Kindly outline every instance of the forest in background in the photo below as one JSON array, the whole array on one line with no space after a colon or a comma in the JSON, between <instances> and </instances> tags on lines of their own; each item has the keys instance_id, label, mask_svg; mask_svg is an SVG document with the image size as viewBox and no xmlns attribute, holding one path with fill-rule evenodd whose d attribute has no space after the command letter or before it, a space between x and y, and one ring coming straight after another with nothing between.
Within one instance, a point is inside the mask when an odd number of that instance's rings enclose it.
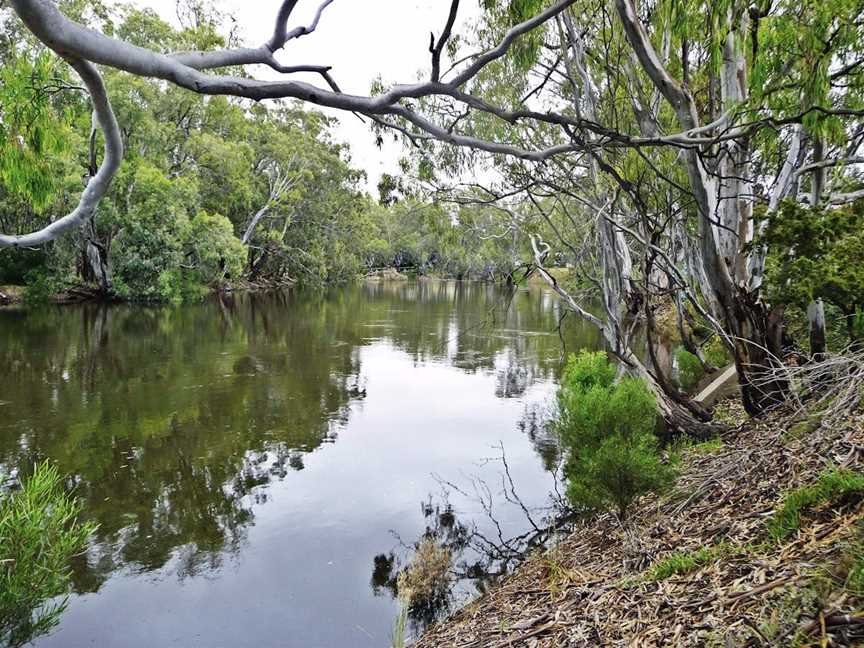
<instances>
[{"instance_id":1,"label":"forest in background","mask_svg":"<svg viewBox=\"0 0 864 648\"><path fill-rule=\"evenodd\" d=\"M288 99L266 105L225 97L202 97L164 83L109 71L110 97L120 123L126 156L120 172L94 218L68 236L42 247L6 250L0 256L0 284L27 285L26 295L35 302L73 287L81 294L127 300L172 301L195 299L213 288L269 286L294 282L316 285L344 282L384 268L452 278L507 280L529 249L515 231L499 232L493 207L433 202L403 179L384 174L373 198L365 189L365 171L354 166L349 148L331 137L332 119ZM14 15L4 10L0 36L0 114L0 137L14 145L0 148L0 226L1 231L25 231L45 227L56 214L66 212L98 166L99 134L92 130L90 100L67 65L24 31ZM129 42L161 51L236 46L236 36L225 29L226 15L195 2L180 3L181 29L172 27L149 9L75 1L60 3L72 16Z\"/></svg>"}]
</instances>

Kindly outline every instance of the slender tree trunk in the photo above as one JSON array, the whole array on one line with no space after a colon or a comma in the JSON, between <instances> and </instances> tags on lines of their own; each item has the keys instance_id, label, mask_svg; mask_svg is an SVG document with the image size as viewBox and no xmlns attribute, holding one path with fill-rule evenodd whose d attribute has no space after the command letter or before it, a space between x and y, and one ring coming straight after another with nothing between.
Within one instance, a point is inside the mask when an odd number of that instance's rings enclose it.
<instances>
[{"instance_id":1,"label":"slender tree trunk","mask_svg":"<svg viewBox=\"0 0 864 648\"><path fill-rule=\"evenodd\" d=\"M808 305L807 312L809 327L809 337L811 357L817 361L823 359L827 353L826 324L824 308L824 303L820 297Z\"/></svg>"},{"instance_id":2,"label":"slender tree trunk","mask_svg":"<svg viewBox=\"0 0 864 648\"><path fill-rule=\"evenodd\" d=\"M666 426L666 431L669 436L675 436L685 434L697 439L707 439L715 437L727 430L727 426L719 423L711 422L711 416L703 409L703 415L697 415L694 410L683 404L681 400L673 397L668 385L662 384L659 375L651 371L637 358L632 354L626 360L632 372L645 381L655 398L660 416L662 417ZM698 406L695 402L692 406Z\"/></svg>"},{"instance_id":3,"label":"slender tree trunk","mask_svg":"<svg viewBox=\"0 0 864 648\"><path fill-rule=\"evenodd\" d=\"M824 358L827 352L826 325L824 310L824 304L821 298L817 298L808 305L807 312L809 327L810 356L817 361ZM815 209L821 203L827 175L825 168L817 168L812 172L811 179L810 206ZM814 143L812 161L818 163L824 161L824 142L817 137Z\"/></svg>"},{"instance_id":4,"label":"slender tree trunk","mask_svg":"<svg viewBox=\"0 0 864 648\"><path fill-rule=\"evenodd\" d=\"M739 299L741 303L733 306L727 317L727 321L735 336L733 352L741 389L742 401L746 411L752 415L759 415L785 402L789 387L788 381L778 369L781 363L782 349L779 344L783 337L782 326L782 318L777 318L758 297L742 293Z\"/></svg>"},{"instance_id":5,"label":"slender tree trunk","mask_svg":"<svg viewBox=\"0 0 864 648\"><path fill-rule=\"evenodd\" d=\"M82 242L81 258L82 266L82 278L87 282L95 283L99 288L100 293L104 296L110 295L113 291L113 284L111 277L106 248L96 240L96 230L90 218L81 226Z\"/></svg>"}]
</instances>

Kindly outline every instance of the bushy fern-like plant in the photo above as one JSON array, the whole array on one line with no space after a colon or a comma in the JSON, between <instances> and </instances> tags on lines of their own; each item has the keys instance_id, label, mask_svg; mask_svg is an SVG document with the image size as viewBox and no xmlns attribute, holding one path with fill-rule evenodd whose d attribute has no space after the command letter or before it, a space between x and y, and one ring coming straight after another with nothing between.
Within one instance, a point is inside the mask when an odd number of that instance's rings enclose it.
<instances>
[{"instance_id":1,"label":"bushy fern-like plant","mask_svg":"<svg viewBox=\"0 0 864 648\"><path fill-rule=\"evenodd\" d=\"M94 528L92 524L78 522L81 505L64 491L57 468L46 462L36 467L32 476L22 482L20 490L7 494L0 493L0 646L21 646L50 631L57 623L66 606L66 599L57 600L69 593L71 578L69 564L71 557L83 551Z\"/></svg>"},{"instance_id":2,"label":"bushy fern-like plant","mask_svg":"<svg viewBox=\"0 0 864 648\"><path fill-rule=\"evenodd\" d=\"M594 353L584 351L569 360L558 395L559 415L557 425L562 442L567 452L565 471L568 497L575 506L590 510L603 510L614 507L621 519L625 518L634 499L645 493L663 488L674 479L674 470L662 461L655 432L657 413L654 399L643 381L628 377L615 381L616 371L602 352Z\"/></svg>"}]
</instances>

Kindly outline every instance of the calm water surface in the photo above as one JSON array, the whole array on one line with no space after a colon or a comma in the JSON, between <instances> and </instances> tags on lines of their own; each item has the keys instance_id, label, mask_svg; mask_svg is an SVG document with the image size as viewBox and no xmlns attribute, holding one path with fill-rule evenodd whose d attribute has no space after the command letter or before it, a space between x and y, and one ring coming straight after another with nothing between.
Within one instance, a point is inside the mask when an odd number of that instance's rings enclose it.
<instances>
[{"instance_id":1,"label":"calm water surface","mask_svg":"<svg viewBox=\"0 0 864 648\"><path fill-rule=\"evenodd\" d=\"M520 533L527 524L519 509L502 497L497 445L501 443L523 500L538 507L548 502L556 450L525 422L553 393L563 347L556 328L561 313L557 298L539 289L520 291L510 303L501 289L475 284L394 282L362 285L321 293L289 292L272 295L245 295L178 307L87 306L0 312L0 474L24 470L37 459L50 458L75 482L87 516L101 525L89 552L74 563L75 593L57 631L36 643L41 647L165 646L343 648L388 646L396 605L380 568L405 558L406 548L431 525L429 502L442 503L441 479L467 487L476 476L487 480L496 499L495 514L507 534ZM447 498L460 522L490 531L476 500L451 492ZM568 348L597 346L597 337L571 320L564 333ZM457 587L457 600L477 590L468 579Z\"/></svg>"}]
</instances>

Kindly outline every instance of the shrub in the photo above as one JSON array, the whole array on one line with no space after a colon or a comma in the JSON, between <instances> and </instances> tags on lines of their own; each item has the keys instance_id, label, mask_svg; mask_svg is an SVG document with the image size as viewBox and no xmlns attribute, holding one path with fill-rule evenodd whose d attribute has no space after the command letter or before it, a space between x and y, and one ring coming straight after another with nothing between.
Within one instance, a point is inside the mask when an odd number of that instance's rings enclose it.
<instances>
[{"instance_id":1,"label":"shrub","mask_svg":"<svg viewBox=\"0 0 864 648\"><path fill-rule=\"evenodd\" d=\"M567 457L564 470L568 485L567 494L573 504L585 509L602 510L614 505L620 518L624 519L633 500L642 494L665 487L675 478L673 469L661 461L654 431L657 421L657 413L654 399L643 381L627 377L615 383L615 367L610 364L602 352L592 353L583 351L580 355L570 357L558 395L559 415L557 426Z\"/></svg>"},{"instance_id":2,"label":"shrub","mask_svg":"<svg viewBox=\"0 0 864 648\"><path fill-rule=\"evenodd\" d=\"M56 625L66 605L67 599L48 601L68 594L70 586L69 560L84 549L94 526L88 523L82 524L76 521L81 509L80 504L64 492L58 470L46 462L36 467L33 476L23 481L21 490L7 495L0 494L0 645L20 646L49 631Z\"/></svg>"},{"instance_id":3,"label":"shrub","mask_svg":"<svg viewBox=\"0 0 864 648\"><path fill-rule=\"evenodd\" d=\"M681 388L687 390L691 389L697 384L704 374L701 363L696 355L690 353L683 347L677 347L673 354L676 370L676 381Z\"/></svg>"},{"instance_id":4,"label":"shrub","mask_svg":"<svg viewBox=\"0 0 864 648\"><path fill-rule=\"evenodd\" d=\"M58 287L56 283L46 267L40 267L26 273L25 278L26 284L23 294L24 301L29 305L44 304L50 302L51 298L57 291Z\"/></svg>"},{"instance_id":5,"label":"shrub","mask_svg":"<svg viewBox=\"0 0 864 648\"><path fill-rule=\"evenodd\" d=\"M438 609L442 607L449 594L451 578L450 573L452 558L449 550L437 544L433 538L427 536L418 544L409 566L399 573L397 580L399 599L409 607L411 617L433 618Z\"/></svg>"}]
</instances>

